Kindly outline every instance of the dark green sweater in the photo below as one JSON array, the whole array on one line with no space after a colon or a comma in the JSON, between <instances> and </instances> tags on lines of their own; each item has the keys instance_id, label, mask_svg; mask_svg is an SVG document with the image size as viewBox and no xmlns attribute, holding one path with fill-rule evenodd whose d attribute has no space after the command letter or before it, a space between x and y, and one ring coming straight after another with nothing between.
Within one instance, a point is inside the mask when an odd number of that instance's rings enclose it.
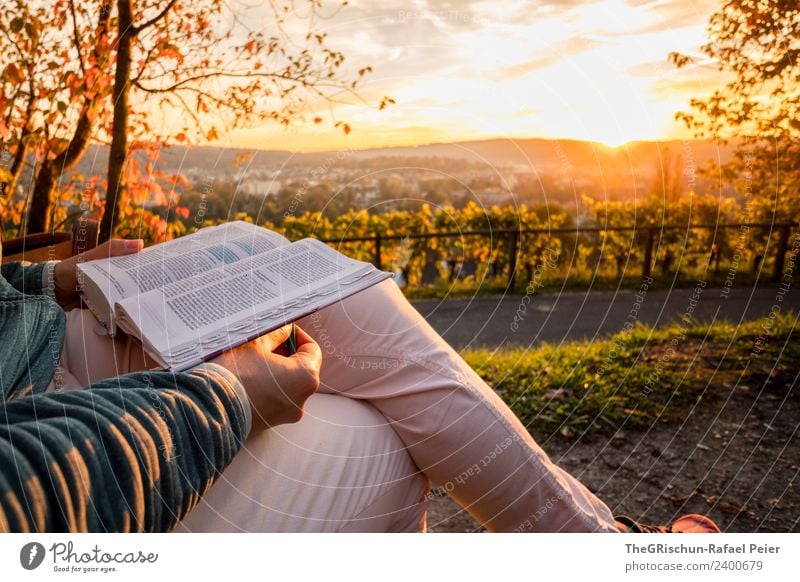
<instances>
[{"instance_id":1,"label":"dark green sweater","mask_svg":"<svg viewBox=\"0 0 800 582\"><path fill-rule=\"evenodd\" d=\"M162 372L135 373L96 383L80 391L45 393L61 353L65 329L65 313L44 293L42 265L3 264L0 286L0 386L3 395L0 413L0 531L169 531L192 509L240 448L250 428L249 403L237 379L222 367L208 363L181 374Z\"/></svg>"}]
</instances>

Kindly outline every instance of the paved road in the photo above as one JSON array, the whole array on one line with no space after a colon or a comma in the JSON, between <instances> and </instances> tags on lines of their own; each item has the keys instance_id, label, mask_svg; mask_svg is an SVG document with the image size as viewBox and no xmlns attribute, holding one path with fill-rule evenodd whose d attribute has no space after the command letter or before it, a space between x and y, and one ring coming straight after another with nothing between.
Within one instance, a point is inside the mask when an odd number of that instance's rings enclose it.
<instances>
[{"instance_id":1,"label":"paved road","mask_svg":"<svg viewBox=\"0 0 800 582\"><path fill-rule=\"evenodd\" d=\"M634 318L651 325L662 325L675 320L687 312L703 322L725 319L735 322L763 318L777 305L783 311L800 311L800 289L792 288L779 298L778 286L763 286L758 289L746 288L731 288L727 294L721 288L675 289L668 291L645 289L614 292L574 292L558 294L535 294L523 302L522 297L502 297L436 300L420 300L412 302L435 329L457 348L482 346L517 345L530 345L543 341L558 343L566 340L602 337L621 330L625 322Z\"/></svg>"}]
</instances>

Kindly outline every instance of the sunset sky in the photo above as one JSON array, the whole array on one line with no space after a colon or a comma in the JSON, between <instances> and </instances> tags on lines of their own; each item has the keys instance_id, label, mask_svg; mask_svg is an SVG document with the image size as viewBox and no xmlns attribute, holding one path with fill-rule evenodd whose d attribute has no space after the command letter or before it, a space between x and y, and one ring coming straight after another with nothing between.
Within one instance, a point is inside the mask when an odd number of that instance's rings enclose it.
<instances>
[{"instance_id":1,"label":"sunset sky","mask_svg":"<svg viewBox=\"0 0 800 582\"><path fill-rule=\"evenodd\" d=\"M720 0L351 0L350 6L322 23L333 47L345 51L352 66L373 65L374 71L362 94L376 104L382 95L391 95L398 103L382 112L359 103L338 107L335 114L353 125L353 131L347 138L328 124L286 129L270 126L241 131L230 137L226 145L300 151L404 145L498 137L538 137L588 139L614 146L631 140L687 137L684 128L674 120L674 112L686 108L689 98L706 92L720 80L710 62L677 71L667 60L668 53L674 50L697 55L706 37L704 27Z\"/></svg>"}]
</instances>

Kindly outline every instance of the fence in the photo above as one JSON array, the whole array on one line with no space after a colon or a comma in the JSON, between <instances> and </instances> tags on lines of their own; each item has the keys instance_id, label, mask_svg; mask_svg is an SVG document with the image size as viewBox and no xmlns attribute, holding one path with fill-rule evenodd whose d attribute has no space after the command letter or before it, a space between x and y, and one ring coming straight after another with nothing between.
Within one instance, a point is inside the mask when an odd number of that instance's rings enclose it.
<instances>
[{"instance_id":1,"label":"fence","mask_svg":"<svg viewBox=\"0 0 800 582\"><path fill-rule=\"evenodd\" d=\"M733 229L759 229L766 232L768 238L777 233L778 239L775 251L772 275L772 281L779 281L783 274L792 230L800 226L798 223L718 223L720 224L672 225L645 227L584 227L562 228L479 230L432 233L416 233L389 235L378 233L370 236L320 239L327 243L354 243L358 242L371 243L373 247L373 264L378 268L382 268L382 247L386 242L413 239L459 238L470 237L488 237L492 239L506 240L509 249L508 264L508 286L513 288L517 274L517 264L521 240L526 235L568 236L594 233L598 235L611 232L631 232L635 236L638 232L643 243L642 277L648 277L652 274L654 250L663 233L674 231L689 231L704 230L713 233L712 245L722 231ZM764 255L765 257L769 247L768 243Z\"/></svg>"}]
</instances>

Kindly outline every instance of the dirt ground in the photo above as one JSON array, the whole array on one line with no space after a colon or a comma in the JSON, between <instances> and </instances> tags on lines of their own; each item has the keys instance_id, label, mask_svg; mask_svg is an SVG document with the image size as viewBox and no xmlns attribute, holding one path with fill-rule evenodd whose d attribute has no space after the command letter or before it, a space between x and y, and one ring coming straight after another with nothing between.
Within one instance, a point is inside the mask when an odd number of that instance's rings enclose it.
<instances>
[{"instance_id":1,"label":"dirt ground","mask_svg":"<svg viewBox=\"0 0 800 582\"><path fill-rule=\"evenodd\" d=\"M663 524L684 513L703 513L715 520L723 532L800 532L800 385L799 374L756 389L745 386L734 388L719 386L707 392L704 401L682 419L659 422L644 430L622 430L612 435L592 435L568 440L558 435L536 435L538 442L558 464L572 473L609 505L615 514L629 514L644 523ZM428 515L429 532L482 532L482 527L444 494L433 499Z\"/></svg>"}]
</instances>

